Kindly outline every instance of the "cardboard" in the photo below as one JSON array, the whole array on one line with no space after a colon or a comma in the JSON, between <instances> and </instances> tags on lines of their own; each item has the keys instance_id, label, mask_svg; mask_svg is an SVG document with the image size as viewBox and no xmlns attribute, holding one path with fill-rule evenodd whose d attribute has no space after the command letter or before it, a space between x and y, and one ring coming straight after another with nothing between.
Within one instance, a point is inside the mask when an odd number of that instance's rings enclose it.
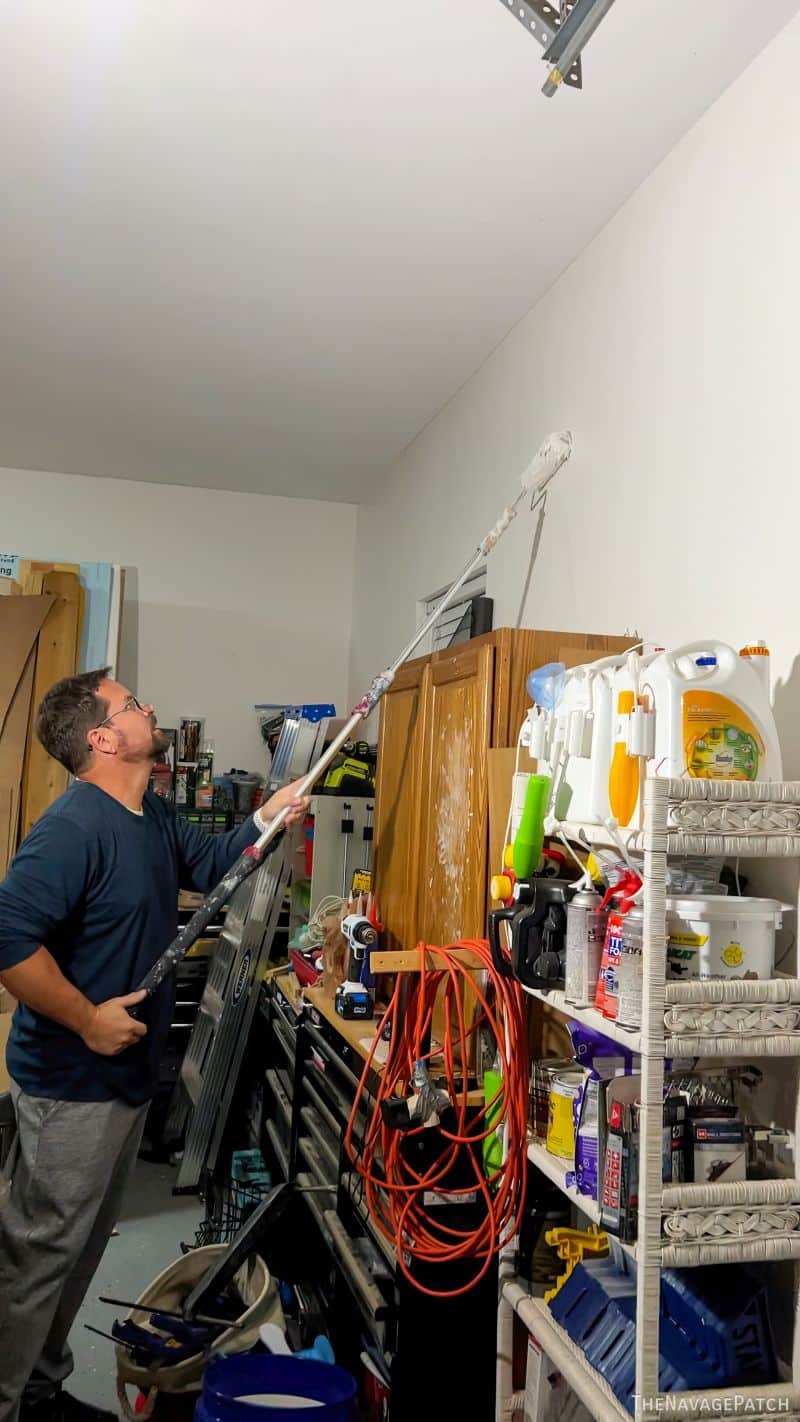
<instances>
[{"instance_id":1,"label":"cardboard","mask_svg":"<svg viewBox=\"0 0 800 1422\"><path fill-rule=\"evenodd\" d=\"M0 1093L9 1091L10 1085L10 1080L6 1062L6 1048L11 1029L12 1013L0 1015Z\"/></svg>"},{"instance_id":2,"label":"cardboard","mask_svg":"<svg viewBox=\"0 0 800 1422\"><path fill-rule=\"evenodd\" d=\"M9 1091L9 1077L6 1065L6 1046L10 1032L13 1013L16 1006L16 1001L7 990L0 986L0 1092Z\"/></svg>"}]
</instances>

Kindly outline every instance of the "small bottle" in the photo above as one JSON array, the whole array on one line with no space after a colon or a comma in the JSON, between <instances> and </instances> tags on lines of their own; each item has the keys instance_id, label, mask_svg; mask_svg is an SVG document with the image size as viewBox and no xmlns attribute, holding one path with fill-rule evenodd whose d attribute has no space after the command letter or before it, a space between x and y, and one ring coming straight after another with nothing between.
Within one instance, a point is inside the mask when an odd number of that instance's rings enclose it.
<instances>
[{"instance_id":1,"label":"small bottle","mask_svg":"<svg viewBox=\"0 0 800 1422\"><path fill-rule=\"evenodd\" d=\"M195 807L200 808L212 808L214 795L213 776L213 757L214 753L213 742L206 740L198 758L195 791Z\"/></svg>"},{"instance_id":2,"label":"small bottle","mask_svg":"<svg viewBox=\"0 0 800 1422\"><path fill-rule=\"evenodd\" d=\"M642 1018L643 980L643 930L644 914L640 908L631 908L625 916L623 923L621 952L617 963L617 1010L616 1019L619 1025L634 1028L640 1027Z\"/></svg>"}]
</instances>

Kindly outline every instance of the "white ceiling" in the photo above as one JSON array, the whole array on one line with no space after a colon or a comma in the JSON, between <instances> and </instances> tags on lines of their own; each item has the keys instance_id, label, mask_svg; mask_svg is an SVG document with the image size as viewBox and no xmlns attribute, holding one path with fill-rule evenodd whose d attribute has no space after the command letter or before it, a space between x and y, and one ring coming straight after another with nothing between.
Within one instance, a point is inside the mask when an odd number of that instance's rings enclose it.
<instances>
[{"instance_id":1,"label":"white ceiling","mask_svg":"<svg viewBox=\"0 0 800 1422\"><path fill-rule=\"evenodd\" d=\"M0 465L357 501L481 362L677 139L799 7L792 0L618 0L585 52L584 89L543 99L541 48L495 0L316 0L3 0L0 17Z\"/></svg>"}]
</instances>

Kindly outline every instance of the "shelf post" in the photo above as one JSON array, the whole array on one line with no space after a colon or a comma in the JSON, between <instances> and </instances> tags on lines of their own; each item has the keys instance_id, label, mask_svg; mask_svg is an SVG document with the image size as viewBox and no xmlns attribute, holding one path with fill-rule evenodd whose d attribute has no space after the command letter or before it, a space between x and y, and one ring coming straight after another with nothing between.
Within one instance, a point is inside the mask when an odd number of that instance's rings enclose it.
<instances>
[{"instance_id":1,"label":"shelf post","mask_svg":"<svg viewBox=\"0 0 800 1422\"><path fill-rule=\"evenodd\" d=\"M652 1416L652 1401L659 1392L662 1177L662 1153L666 952L666 899L668 782L650 776L645 782L644 927L643 939L644 971L641 1041L642 1052L639 1169L639 1203L637 1248L636 1422Z\"/></svg>"}]
</instances>

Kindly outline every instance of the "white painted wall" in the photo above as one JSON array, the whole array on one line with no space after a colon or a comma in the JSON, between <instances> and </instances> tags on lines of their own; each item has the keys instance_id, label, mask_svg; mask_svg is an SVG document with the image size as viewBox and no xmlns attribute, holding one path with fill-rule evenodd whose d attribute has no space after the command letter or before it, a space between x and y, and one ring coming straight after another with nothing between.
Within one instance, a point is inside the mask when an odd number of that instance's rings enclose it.
<instances>
[{"instance_id":1,"label":"white painted wall","mask_svg":"<svg viewBox=\"0 0 800 1422\"><path fill-rule=\"evenodd\" d=\"M544 434L565 425L575 432L575 455L552 488L539 560L523 620L526 625L620 633L634 627L668 644L712 634L735 645L760 635L770 640L777 683L775 701L787 774L800 775L800 578L798 574L800 357L800 19L795 19L692 129L553 288L396 463L376 500L359 511L352 688L360 687L409 636L417 599L453 576L503 507ZM488 563L489 592L496 600L496 626L515 622L534 526L521 517ZM581 104L581 96L565 94L553 102ZM536 172L521 172L518 181L536 183Z\"/></svg>"},{"instance_id":2,"label":"white painted wall","mask_svg":"<svg viewBox=\"0 0 800 1422\"><path fill-rule=\"evenodd\" d=\"M217 768L262 768L263 752L253 707L257 701L334 701L339 708L345 702L352 612L352 570L356 512L350 505L5 469L0 470L0 543L3 551L46 559L114 562L126 566L126 599L119 673L122 679L155 704L163 725L175 725L181 715L205 716L207 734L215 739Z\"/></svg>"}]
</instances>

